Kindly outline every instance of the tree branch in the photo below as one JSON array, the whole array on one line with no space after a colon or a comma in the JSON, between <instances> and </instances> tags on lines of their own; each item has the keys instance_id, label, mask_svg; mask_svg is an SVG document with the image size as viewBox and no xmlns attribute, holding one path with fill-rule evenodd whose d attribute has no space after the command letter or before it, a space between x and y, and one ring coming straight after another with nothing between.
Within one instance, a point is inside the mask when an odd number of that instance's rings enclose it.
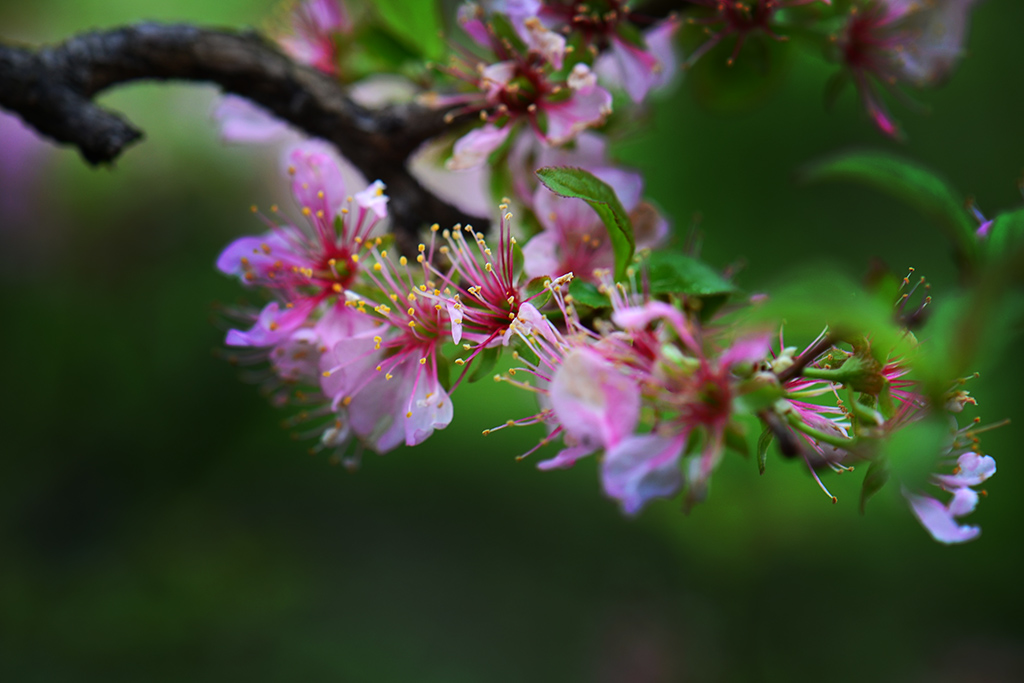
<instances>
[{"instance_id":1,"label":"tree branch","mask_svg":"<svg viewBox=\"0 0 1024 683\"><path fill-rule=\"evenodd\" d=\"M418 146L448 129L443 112L408 103L370 111L351 100L338 82L314 69L295 63L257 34L205 29L187 25L143 24L77 35L58 45L37 50L0 44L0 107L14 112L44 136L76 146L90 164L109 163L143 135L119 114L103 109L92 101L96 95L113 86L138 80L183 80L213 82L227 92L243 96L310 135L332 143L371 180L379 178L389 186L392 198L390 211L401 240L408 243L422 225L436 222L446 225L474 220L427 191L407 170L405 162Z\"/></svg>"}]
</instances>

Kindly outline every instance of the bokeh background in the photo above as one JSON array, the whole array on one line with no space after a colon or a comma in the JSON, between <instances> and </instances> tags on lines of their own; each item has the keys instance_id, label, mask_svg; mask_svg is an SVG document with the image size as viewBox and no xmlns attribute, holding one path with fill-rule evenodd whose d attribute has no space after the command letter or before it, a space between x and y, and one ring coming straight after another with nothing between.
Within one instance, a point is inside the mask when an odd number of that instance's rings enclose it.
<instances>
[{"instance_id":1,"label":"bokeh background","mask_svg":"<svg viewBox=\"0 0 1024 683\"><path fill-rule=\"evenodd\" d=\"M204 86L138 84L111 92L102 101L133 119L148 135L111 168L89 169L73 150L44 146L0 182L0 359L0 680L9 681L624 681L1024 681L1024 556L1022 546L1020 351L979 361L985 373L969 386L986 420L1016 419L983 440L1000 467L972 521L985 529L979 541L955 548L934 544L891 486L858 513L859 473L828 480L840 503L832 506L798 465L773 458L761 477L754 462L730 455L716 475L710 500L684 517L677 502L656 502L637 519L626 519L600 492L594 460L550 474L513 459L539 436L525 430L482 438L479 430L530 411L528 399L490 382L461 389L454 424L421 447L369 458L355 475L310 455L280 427L281 415L213 353L222 339L211 304L238 300L240 287L213 271L214 258L232 238L259 229L247 207L282 198L272 151L222 145L208 115L217 92ZM832 69L796 48L775 88L752 97L707 99L695 76L657 106L617 155L646 173L649 192L684 233L699 212L706 259L717 266L740 265L739 282L750 291L766 290L805 263L821 264L859 278L874 258L928 275L936 298L955 293L956 280L946 244L927 221L892 199L852 186L801 187L793 178L800 165L843 148L895 149L931 165L991 212L1021 203L1015 184L1024 166L1022 86L1024 2L988 0L976 12L966 60L945 87L922 95L930 116L896 108L910 135L906 145L890 144L873 131L850 91L826 114L821 91ZM0 1L0 36L34 42L56 41L84 29L152 18L258 28L273 5L267 0L46 0L18 3Z\"/></svg>"}]
</instances>

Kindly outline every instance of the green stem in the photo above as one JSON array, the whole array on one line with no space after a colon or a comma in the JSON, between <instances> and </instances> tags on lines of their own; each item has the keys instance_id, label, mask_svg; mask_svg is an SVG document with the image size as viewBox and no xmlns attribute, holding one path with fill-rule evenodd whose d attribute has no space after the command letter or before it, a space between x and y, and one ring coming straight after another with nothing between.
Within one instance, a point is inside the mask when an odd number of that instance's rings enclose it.
<instances>
[{"instance_id":1,"label":"green stem","mask_svg":"<svg viewBox=\"0 0 1024 683\"><path fill-rule=\"evenodd\" d=\"M853 373L843 368L832 369L807 367L802 372L802 377L813 379L817 379L839 383L844 383L850 379Z\"/></svg>"}]
</instances>

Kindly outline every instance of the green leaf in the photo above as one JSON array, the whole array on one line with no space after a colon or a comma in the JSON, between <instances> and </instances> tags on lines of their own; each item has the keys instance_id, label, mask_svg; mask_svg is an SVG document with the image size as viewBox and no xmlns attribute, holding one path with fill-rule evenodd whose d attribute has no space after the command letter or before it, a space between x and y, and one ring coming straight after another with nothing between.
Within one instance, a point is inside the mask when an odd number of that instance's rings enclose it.
<instances>
[{"instance_id":1,"label":"green leaf","mask_svg":"<svg viewBox=\"0 0 1024 683\"><path fill-rule=\"evenodd\" d=\"M750 456L750 446L747 440L745 426L737 421L733 421L728 424L724 434L725 443L726 447L736 452L745 458Z\"/></svg>"},{"instance_id":2,"label":"green leaf","mask_svg":"<svg viewBox=\"0 0 1024 683\"><path fill-rule=\"evenodd\" d=\"M591 283L581 280L575 279L570 283L569 292L575 302L594 308L605 308L610 306L610 299L606 295L601 293L596 286Z\"/></svg>"},{"instance_id":3,"label":"green leaf","mask_svg":"<svg viewBox=\"0 0 1024 683\"><path fill-rule=\"evenodd\" d=\"M671 251L656 251L651 254L645 263L648 273L651 294L669 294L696 297L701 300L701 317L706 320L721 306L736 289L732 283L708 265L698 260L680 253Z\"/></svg>"},{"instance_id":4,"label":"green leaf","mask_svg":"<svg viewBox=\"0 0 1024 683\"><path fill-rule=\"evenodd\" d=\"M840 71L830 77L826 84L824 94L825 110L831 112L836 102L848 85L852 82L846 71Z\"/></svg>"},{"instance_id":5,"label":"green leaf","mask_svg":"<svg viewBox=\"0 0 1024 683\"><path fill-rule=\"evenodd\" d=\"M899 483L912 491L924 490L931 474L936 471L941 458L948 456L952 440L952 431L948 423L936 417L923 420L908 425L897 431L881 444L879 459L886 459L889 470Z\"/></svg>"},{"instance_id":6,"label":"green leaf","mask_svg":"<svg viewBox=\"0 0 1024 683\"><path fill-rule=\"evenodd\" d=\"M419 53L409 48L405 41L399 39L392 33L379 26L370 25L360 32L355 41L363 47L367 54L384 65L391 69L397 69L408 62L417 61L420 57Z\"/></svg>"},{"instance_id":7,"label":"green leaf","mask_svg":"<svg viewBox=\"0 0 1024 683\"><path fill-rule=\"evenodd\" d=\"M774 438L773 431L769 428L765 428L758 440L757 447L757 462L760 475L765 474L767 454L768 449Z\"/></svg>"},{"instance_id":8,"label":"green leaf","mask_svg":"<svg viewBox=\"0 0 1024 683\"><path fill-rule=\"evenodd\" d=\"M1009 254L1024 243L1024 208L1001 214L994 219L985 243L986 254L991 258Z\"/></svg>"},{"instance_id":9,"label":"green leaf","mask_svg":"<svg viewBox=\"0 0 1024 683\"><path fill-rule=\"evenodd\" d=\"M438 353L436 356L438 378L445 390L446 391L450 392L452 383L451 378L451 364L448 358L443 354Z\"/></svg>"},{"instance_id":10,"label":"green leaf","mask_svg":"<svg viewBox=\"0 0 1024 683\"><path fill-rule=\"evenodd\" d=\"M499 346L485 349L474 358L471 371L467 378L468 382L472 383L491 375L503 348Z\"/></svg>"},{"instance_id":11,"label":"green leaf","mask_svg":"<svg viewBox=\"0 0 1024 683\"><path fill-rule=\"evenodd\" d=\"M513 50L521 54L527 54L528 48L519 35L519 33L505 15L500 13L494 13L489 16L488 21L493 28L497 37L502 41L506 42L511 45Z\"/></svg>"},{"instance_id":12,"label":"green leaf","mask_svg":"<svg viewBox=\"0 0 1024 683\"><path fill-rule=\"evenodd\" d=\"M864 514L867 501L871 498L887 483L890 478L890 474L888 463L883 459L874 460L870 465L863 481L860 497L860 513Z\"/></svg>"},{"instance_id":13,"label":"green leaf","mask_svg":"<svg viewBox=\"0 0 1024 683\"><path fill-rule=\"evenodd\" d=\"M646 262L648 271L650 291L655 294L673 294L699 296L727 295L735 291L735 286L711 267L696 259L674 251L657 251L652 253Z\"/></svg>"},{"instance_id":14,"label":"green leaf","mask_svg":"<svg viewBox=\"0 0 1024 683\"><path fill-rule=\"evenodd\" d=\"M563 197L583 199L594 209L608 230L614 253L616 281L625 278L627 268L632 259L635 249L635 242L631 221L612 188L592 174L582 169L569 167L545 167L536 171L537 176L546 187L556 194Z\"/></svg>"},{"instance_id":15,"label":"green leaf","mask_svg":"<svg viewBox=\"0 0 1024 683\"><path fill-rule=\"evenodd\" d=\"M442 25L440 12L435 0L375 0L374 6L386 25L394 35L400 39L406 47L425 58L436 59L442 57L445 51L445 43L441 36Z\"/></svg>"},{"instance_id":16,"label":"green leaf","mask_svg":"<svg viewBox=\"0 0 1024 683\"><path fill-rule=\"evenodd\" d=\"M938 223L952 243L963 265L973 264L976 254L975 227L964 208L964 199L942 179L920 164L886 152L870 151L866 152L850 152L810 165L803 170L801 175L804 182L841 181L848 180L864 184L907 202Z\"/></svg>"},{"instance_id":17,"label":"green leaf","mask_svg":"<svg viewBox=\"0 0 1024 683\"><path fill-rule=\"evenodd\" d=\"M783 389L776 383L766 382L755 377L741 382L733 399L733 408L737 414L756 415L763 411L771 408L784 394Z\"/></svg>"}]
</instances>

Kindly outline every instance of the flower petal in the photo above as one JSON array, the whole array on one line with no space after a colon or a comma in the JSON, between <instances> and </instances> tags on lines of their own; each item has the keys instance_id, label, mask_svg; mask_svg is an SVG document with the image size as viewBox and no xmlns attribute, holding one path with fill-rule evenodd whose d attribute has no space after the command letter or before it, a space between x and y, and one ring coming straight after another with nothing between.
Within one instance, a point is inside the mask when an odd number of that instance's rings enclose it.
<instances>
[{"instance_id":1,"label":"flower petal","mask_svg":"<svg viewBox=\"0 0 1024 683\"><path fill-rule=\"evenodd\" d=\"M952 475L935 475L935 479L944 487L951 489L978 485L996 473L996 462L991 456L978 454L973 452L968 452L960 455L957 461L957 473Z\"/></svg>"},{"instance_id":2,"label":"flower petal","mask_svg":"<svg viewBox=\"0 0 1024 683\"><path fill-rule=\"evenodd\" d=\"M908 501L914 514L935 540L945 544L961 543L972 540L980 534L981 530L978 526L961 525L956 522L950 509L934 498L916 495L904 490L903 494Z\"/></svg>"},{"instance_id":3,"label":"flower petal","mask_svg":"<svg viewBox=\"0 0 1024 683\"><path fill-rule=\"evenodd\" d=\"M632 515L638 513L649 500L658 497L670 497L680 490L683 482L679 462L686 440L685 434L670 438L649 434L627 437L606 452L602 466L602 483L607 494L620 501L625 513Z\"/></svg>"},{"instance_id":4,"label":"flower petal","mask_svg":"<svg viewBox=\"0 0 1024 683\"><path fill-rule=\"evenodd\" d=\"M504 143L512 128L507 125L501 128L490 123L482 127L471 131L455 142L453 149L453 156L448 160L446 167L450 170L462 170L473 169L485 163L490 154Z\"/></svg>"},{"instance_id":5,"label":"flower petal","mask_svg":"<svg viewBox=\"0 0 1024 683\"><path fill-rule=\"evenodd\" d=\"M636 426L640 410L640 388L634 381L620 372L618 368L597 353L587 348L579 348L568 353L555 373L550 389L550 399L555 415L568 434L581 445L592 449L600 447L610 448L630 434Z\"/></svg>"}]
</instances>

